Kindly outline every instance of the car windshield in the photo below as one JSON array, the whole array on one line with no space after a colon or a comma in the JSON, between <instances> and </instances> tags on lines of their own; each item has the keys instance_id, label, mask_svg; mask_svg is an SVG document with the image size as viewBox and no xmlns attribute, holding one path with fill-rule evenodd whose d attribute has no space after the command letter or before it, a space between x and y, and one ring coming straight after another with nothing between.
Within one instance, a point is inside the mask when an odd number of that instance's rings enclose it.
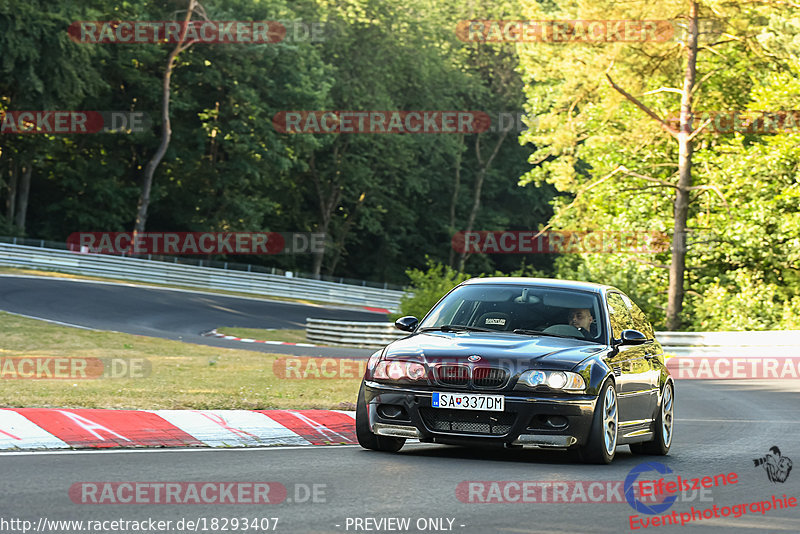
<instances>
[{"instance_id":1,"label":"car windshield","mask_svg":"<svg viewBox=\"0 0 800 534\"><path fill-rule=\"evenodd\" d=\"M519 335L567 337L599 343L605 343L606 335L602 317L599 295L590 292L530 285L490 284L463 285L447 295L421 322L418 330L471 331L500 331Z\"/></svg>"}]
</instances>

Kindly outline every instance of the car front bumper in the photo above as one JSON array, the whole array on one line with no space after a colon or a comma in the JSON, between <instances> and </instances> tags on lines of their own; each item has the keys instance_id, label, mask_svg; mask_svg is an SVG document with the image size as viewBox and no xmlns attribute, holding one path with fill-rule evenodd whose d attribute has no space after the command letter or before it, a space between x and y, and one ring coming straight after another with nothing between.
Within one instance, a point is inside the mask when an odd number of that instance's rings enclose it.
<instances>
[{"instance_id":1,"label":"car front bumper","mask_svg":"<svg viewBox=\"0 0 800 534\"><path fill-rule=\"evenodd\" d=\"M550 448L564 448L585 445L591 427L596 400L595 396L566 394L556 397L518 391L501 392L493 391L460 391L464 393L481 393L505 396L505 408L503 412L460 410L433 408L431 400L433 391L449 392L445 389L414 388L407 386L397 386L365 381L365 398L372 432L379 435L408 438L417 438L424 442L470 445L487 445Z\"/></svg>"}]
</instances>

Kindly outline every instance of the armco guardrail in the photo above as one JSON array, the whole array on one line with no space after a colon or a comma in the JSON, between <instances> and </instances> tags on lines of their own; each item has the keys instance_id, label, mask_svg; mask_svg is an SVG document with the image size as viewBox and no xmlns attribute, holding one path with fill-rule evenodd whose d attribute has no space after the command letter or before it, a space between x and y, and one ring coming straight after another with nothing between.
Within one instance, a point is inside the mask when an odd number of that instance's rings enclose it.
<instances>
[{"instance_id":1,"label":"armco guardrail","mask_svg":"<svg viewBox=\"0 0 800 534\"><path fill-rule=\"evenodd\" d=\"M742 358L743 357L800 357L800 331L743 331L741 332L657 332L656 337L664 347L665 352L680 356L721 356Z\"/></svg>"},{"instance_id":2,"label":"armco guardrail","mask_svg":"<svg viewBox=\"0 0 800 534\"><path fill-rule=\"evenodd\" d=\"M717 356L738 357L791 356L800 357L800 331L762 331L758 332L657 332L656 336L666 352L678 356ZM375 322L358 322L336 321L308 318L306 326L307 339L311 342L332 345L371 348L381 348L392 341L408 334L394 328L393 323Z\"/></svg>"},{"instance_id":3,"label":"armco guardrail","mask_svg":"<svg viewBox=\"0 0 800 534\"><path fill-rule=\"evenodd\" d=\"M217 268L98 254L87 254L61 250L0 243L0 265L37 270L57 271L72 274L112 278L132 281L168 284L190 288L234 291L256 295L285 297L314 300L323 302L359 305L397 310L402 291L359 286L311 279L293 278L271 274L221 269Z\"/></svg>"},{"instance_id":4,"label":"armco guardrail","mask_svg":"<svg viewBox=\"0 0 800 534\"><path fill-rule=\"evenodd\" d=\"M395 328L393 323L373 322L356 322L340 321L306 318L306 337L309 342L337 346L344 346L379 349L393 341L408 334Z\"/></svg>"}]
</instances>

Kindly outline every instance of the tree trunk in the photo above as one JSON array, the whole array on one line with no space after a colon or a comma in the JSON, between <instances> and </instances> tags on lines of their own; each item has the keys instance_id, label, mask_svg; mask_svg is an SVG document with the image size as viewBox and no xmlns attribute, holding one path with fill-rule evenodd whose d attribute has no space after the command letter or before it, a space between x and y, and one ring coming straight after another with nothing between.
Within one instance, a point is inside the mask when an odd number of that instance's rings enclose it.
<instances>
[{"instance_id":1,"label":"tree trunk","mask_svg":"<svg viewBox=\"0 0 800 534\"><path fill-rule=\"evenodd\" d=\"M451 198L448 228L451 240L456 231L455 226L456 211L460 189L461 181L461 171L462 151L460 148L463 143L464 137L463 133L459 135L459 143L458 141L459 150L456 156L455 167L455 176ZM455 250L451 244L449 255L448 265L452 268L454 267L455 255Z\"/></svg>"},{"instance_id":2,"label":"tree trunk","mask_svg":"<svg viewBox=\"0 0 800 534\"><path fill-rule=\"evenodd\" d=\"M16 160L9 160L8 167L9 184L8 187L8 196L6 200L6 218L9 224L12 224L14 219L16 205L18 177Z\"/></svg>"},{"instance_id":3,"label":"tree trunk","mask_svg":"<svg viewBox=\"0 0 800 534\"><path fill-rule=\"evenodd\" d=\"M313 252L312 272L312 277L316 279L320 278L323 259L324 259L325 251ZM322 221L318 226L318 231L326 235L326 240L327 242L328 230L330 221L330 217Z\"/></svg>"},{"instance_id":4,"label":"tree trunk","mask_svg":"<svg viewBox=\"0 0 800 534\"><path fill-rule=\"evenodd\" d=\"M315 157L313 152L309 160L309 174L315 186L319 210L319 221L317 227L317 231L324 233L327 241L330 236L329 231L331 222L341 197L341 161L347 149L346 143L342 149L338 145L334 146L333 160L336 164L333 178L330 182L323 184L315 165ZM312 267L312 277L319 279L322 265L325 254L325 249L321 253L314 252Z\"/></svg>"},{"instance_id":5,"label":"tree trunk","mask_svg":"<svg viewBox=\"0 0 800 534\"><path fill-rule=\"evenodd\" d=\"M350 232L354 223L357 219L358 213L366 197L367 194L365 190L360 196L355 206L340 229L335 243L334 244L334 251L327 269L326 270L328 275L333 276L337 265L345 248L346 239Z\"/></svg>"},{"instance_id":6,"label":"tree trunk","mask_svg":"<svg viewBox=\"0 0 800 534\"><path fill-rule=\"evenodd\" d=\"M476 176L475 185L473 195L473 205L470 212L465 230L465 232L471 232L479 209L482 191L482 187L487 173L503 142L509 130L505 130L500 136L494 147L492 152L486 162L483 161L480 151L480 134L477 135L475 145L476 156L479 166ZM467 256L466 248L461 254L458 268L459 272L463 272Z\"/></svg>"},{"instance_id":7,"label":"tree trunk","mask_svg":"<svg viewBox=\"0 0 800 534\"><path fill-rule=\"evenodd\" d=\"M19 229L19 231L24 233L26 225L26 220L32 170L32 165L28 163L23 164L22 178L19 189L17 202L17 206L15 220L15 224Z\"/></svg>"},{"instance_id":8,"label":"tree trunk","mask_svg":"<svg viewBox=\"0 0 800 534\"><path fill-rule=\"evenodd\" d=\"M686 229L688 216L690 187L692 186L692 156L693 152L692 123L693 93L696 76L696 65L698 46L698 8L696 0L690 0L690 6L687 51L687 63L682 93L679 141L679 180L674 205L674 229L672 241L672 250L669 277L668 302L666 316L666 326L668 331L678 331L681 326L681 315L685 290L684 285L686 262Z\"/></svg>"},{"instance_id":9,"label":"tree trunk","mask_svg":"<svg viewBox=\"0 0 800 534\"><path fill-rule=\"evenodd\" d=\"M171 76L177 56L184 50L194 43L185 43L187 25L197 4L197 0L190 0L179 40L175 47L169 54L162 84L162 132L161 141L156 152L146 165L144 173L144 180L140 197L137 208L137 215L133 235L144 232L147 219L153 180L155 171L166 153L171 139L171 126L169 110Z\"/></svg>"}]
</instances>

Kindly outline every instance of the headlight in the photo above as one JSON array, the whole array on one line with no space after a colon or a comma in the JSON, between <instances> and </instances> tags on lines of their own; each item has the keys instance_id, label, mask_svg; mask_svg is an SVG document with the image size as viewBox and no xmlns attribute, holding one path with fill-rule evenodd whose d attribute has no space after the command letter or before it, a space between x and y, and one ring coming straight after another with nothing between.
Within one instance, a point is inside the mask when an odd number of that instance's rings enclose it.
<instances>
[{"instance_id":1,"label":"headlight","mask_svg":"<svg viewBox=\"0 0 800 534\"><path fill-rule=\"evenodd\" d=\"M373 373L373 378L380 380L392 380L396 381L407 380L415 381L427 379L427 373L425 367L420 363L395 360L384 360L377 363Z\"/></svg>"},{"instance_id":2,"label":"headlight","mask_svg":"<svg viewBox=\"0 0 800 534\"><path fill-rule=\"evenodd\" d=\"M576 391L585 389L586 385L582 376L574 372L555 371L529 370L523 373L518 381L518 385L534 388L538 386L546 386L553 389L557 389L569 391Z\"/></svg>"},{"instance_id":3,"label":"headlight","mask_svg":"<svg viewBox=\"0 0 800 534\"><path fill-rule=\"evenodd\" d=\"M379 350L372 354L368 360L367 365L366 367L367 371L371 371L379 360L383 351Z\"/></svg>"}]
</instances>

